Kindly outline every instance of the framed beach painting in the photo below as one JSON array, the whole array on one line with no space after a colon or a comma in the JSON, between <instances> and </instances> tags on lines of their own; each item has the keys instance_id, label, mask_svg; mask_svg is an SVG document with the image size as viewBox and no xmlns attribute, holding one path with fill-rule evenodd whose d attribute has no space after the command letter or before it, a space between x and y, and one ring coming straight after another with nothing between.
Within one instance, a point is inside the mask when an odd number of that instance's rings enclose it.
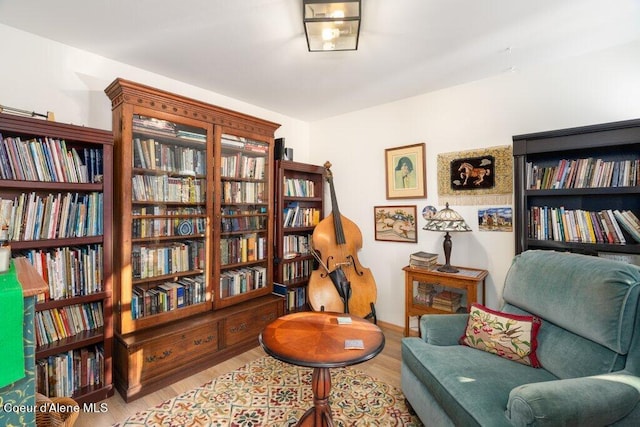
<instances>
[{"instance_id":1,"label":"framed beach painting","mask_svg":"<svg viewBox=\"0 0 640 427\"><path fill-rule=\"evenodd\" d=\"M386 183L386 199L393 199L426 198L425 146L424 143L385 149L385 155Z\"/></svg>"}]
</instances>

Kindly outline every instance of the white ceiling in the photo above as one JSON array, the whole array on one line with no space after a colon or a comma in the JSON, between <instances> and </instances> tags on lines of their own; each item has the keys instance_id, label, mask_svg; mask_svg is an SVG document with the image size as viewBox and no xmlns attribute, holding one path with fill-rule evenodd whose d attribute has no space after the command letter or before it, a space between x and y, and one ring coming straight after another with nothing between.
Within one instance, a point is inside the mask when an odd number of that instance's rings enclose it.
<instances>
[{"instance_id":1,"label":"white ceiling","mask_svg":"<svg viewBox=\"0 0 640 427\"><path fill-rule=\"evenodd\" d=\"M302 120L312 121L507 72L520 70L640 39L640 0L362 0L362 21L359 50L349 52L308 52L304 35L301 0L0 0L0 23L113 59ZM15 65L19 59L2 57L3 66Z\"/></svg>"}]
</instances>

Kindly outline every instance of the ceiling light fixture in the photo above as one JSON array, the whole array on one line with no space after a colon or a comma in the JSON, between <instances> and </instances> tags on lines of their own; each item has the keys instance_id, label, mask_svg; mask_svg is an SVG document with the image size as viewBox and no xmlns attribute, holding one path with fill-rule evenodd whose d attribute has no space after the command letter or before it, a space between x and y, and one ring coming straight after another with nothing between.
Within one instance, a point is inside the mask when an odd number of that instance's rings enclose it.
<instances>
[{"instance_id":1,"label":"ceiling light fixture","mask_svg":"<svg viewBox=\"0 0 640 427\"><path fill-rule=\"evenodd\" d=\"M308 48L310 52L321 51L334 51L357 50L359 35L361 15L361 0L349 0L338 2L326 0L303 0L303 19Z\"/></svg>"}]
</instances>

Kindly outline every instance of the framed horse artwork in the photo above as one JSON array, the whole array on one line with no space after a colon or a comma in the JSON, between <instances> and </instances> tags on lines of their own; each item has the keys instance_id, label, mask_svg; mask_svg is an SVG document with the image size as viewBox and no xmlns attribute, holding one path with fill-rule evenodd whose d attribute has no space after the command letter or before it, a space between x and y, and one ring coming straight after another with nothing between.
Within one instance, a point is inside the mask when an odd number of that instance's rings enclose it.
<instances>
[{"instance_id":1,"label":"framed horse artwork","mask_svg":"<svg viewBox=\"0 0 640 427\"><path fill-rule=\"evenodd\" d=\"M451 190L464 190L489 189L495 187L495 157L488 155L485 156L466 158L453 159L450 164L450 168Z\"/></svg>"}]
</instances>

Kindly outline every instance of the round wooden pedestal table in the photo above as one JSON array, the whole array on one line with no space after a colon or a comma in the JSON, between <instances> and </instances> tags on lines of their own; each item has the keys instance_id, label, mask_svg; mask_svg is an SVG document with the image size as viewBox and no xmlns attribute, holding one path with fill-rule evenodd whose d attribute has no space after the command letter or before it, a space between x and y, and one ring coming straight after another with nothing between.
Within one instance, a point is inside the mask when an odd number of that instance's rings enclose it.
<instances>
[{"instance_id":1,"label":"round wooden pedestal table","mask_svg":"<svg viewBox=\"0 0 640 427\"><path fill-rule=\"evenodd\" d=\"M328 401L331 385L330 368L350 366L371 359L381 352L385 344L385 338L379 327L361 318L342 313L316 312L299 312L280 317L265 327L259 338L260 342L266 353L275 358L294 365L313 368L312 383L314 406L306 411L298 422L297 426L333 426L331 410ZM342 324L344 318L350 319L350 323Z\"/></svg>"}]
</instances>

